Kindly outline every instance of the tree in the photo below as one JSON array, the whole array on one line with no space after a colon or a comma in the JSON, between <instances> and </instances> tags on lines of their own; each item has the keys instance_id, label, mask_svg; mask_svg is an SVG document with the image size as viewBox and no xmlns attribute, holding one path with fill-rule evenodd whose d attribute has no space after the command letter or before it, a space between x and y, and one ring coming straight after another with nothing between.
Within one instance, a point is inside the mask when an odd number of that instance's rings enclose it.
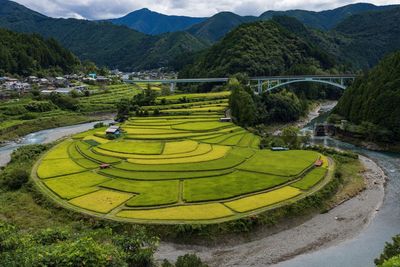
<instances>
[{"instance_id":1,"label":"tree","mask_svg":"<svg viewBox=\"0 0 400 267\"><path fill-rule=\"evenodd\" d=\"M49 99L56 105L60 108L66 110L64 109L68 110L77 111L79 108L79 102L77 99L71 98L73 97L66 95L64 95L57 93L54 92L50 94Z\"/></svg>"},{"instance_id":2,"label":"tree","mask_svg":"<svg viewBox=\"0 0 400 267\"><path fill-rule=\"evenodd\" d=\"M282 139L288 147L293 148L298 148L299 146L299 139L298 134L299 136L299 129L296 127L290 126L285 128L284 128L281 135Z\"/></svg>"},{"instance_id":3,"label":"tree","mask_svg":"<svg viewBox=\"0 0 400 267\"><path fill-rule=\"evenodd\" d=\"M232 78L228 83L227 88L232 91L229 100L229 107L231 111L232 117L236 120L238 124L246 126L252 125L256 120L256 114L257 110L254 102L251 96L244 88L239 82L236 78Z\"/></svg>"},{"instance_id":4,"label":"tree","mask_svg":"<svg viewBox=\"0 0 400 267\"><path fill-rule=\"evenodd\" d=\"M382 253L379 258L375 259L375 264L379 266L398 266L396 265L384 265L384 262L387 261L393 257L396 257L397 255L397 261L400 254L400 235L398 235L392 238L392 243L388 243L388 241L385 245L384 251Z\"/></svg>"},{"instance_id":5,"label":"tree","mask_svg":"<svg viewBox=\"0 0 400 267\"><path fill-rule=\"evenodd\" d=\"M117 104L117 112L116 121L125 121L129 116L129 115L131 108L131 102L127 99L121 99Z\"/></svg>"}]
</instances>

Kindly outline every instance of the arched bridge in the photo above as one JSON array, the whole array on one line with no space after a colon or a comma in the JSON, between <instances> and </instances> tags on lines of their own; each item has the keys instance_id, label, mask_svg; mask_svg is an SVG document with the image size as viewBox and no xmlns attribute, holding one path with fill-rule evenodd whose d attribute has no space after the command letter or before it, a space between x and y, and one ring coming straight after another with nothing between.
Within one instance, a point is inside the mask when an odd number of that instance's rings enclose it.
<instances>
[{"instance_id":1,"label":"arched bridge","mask_svg":"<svg viewBox=\"0 0 400 267\"><path fill-rule=\"evenodd\" d=\"M250 82L257 82L257 91L259 94L265 91L269 92L284 86L295 83L307 82L311 82L331 85L337 87L341 89L346 89L347 85L355 79L357 75L349 74L345 74L341 75L309 75L287 76L277 76L255 77L249 78ZM124 80L124 82L131 83L155 83L170 84L171 91L174 91L175 85L178 83L222 83L227 82L230 78L188 78L186 79L176 79L132 80Z\"/></svg>"},{"instance_id":2,"label":"arched bridge","mask_svg":"<svg viewBox=\"0 0 400 267\"><path fill-rule=\"evenodd\" d=\"M346 89L349 83L353 81L356 77L356 75L352 75L345 74L347 75L310 75L288 76L283 76L261 77L250 78L251 81L257 81L257 89L258 93L262 93L264 90L265 85L267 93L268 92L291 84L298 83L308 82L324 84L330 85L342 89Z\"/></svg>"}]
</instances>

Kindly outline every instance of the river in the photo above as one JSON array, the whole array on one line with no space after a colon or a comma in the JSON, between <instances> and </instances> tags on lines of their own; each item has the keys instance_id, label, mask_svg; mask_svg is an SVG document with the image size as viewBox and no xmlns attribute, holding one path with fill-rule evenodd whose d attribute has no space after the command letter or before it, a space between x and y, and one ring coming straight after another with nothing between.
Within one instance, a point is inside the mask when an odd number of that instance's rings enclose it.
<instances>
[{"instance_id":1,"label":"river","mask_svg":"<svg viewBox=\"0 0 400 267\"><path fill-rule=\"evenodd\" d=\"M322 267L344 267L348 266L355 267L363 267L374 266L373 259L377 257L381 253L386 241L390 241L392 236L400 233L400 154L379 152L375 152L327 137L316 137L311 140L315 144L322 144L327 146L350 150L364 155L377 162L385 172L388 177L384 202L379 211L372 221L356 237L327 248L318 250L310 253L297 256L290 260L277 264L276 267ZM4 166L9 161L11 153L20 146L31 144L42 144L51 142L70 135L91 129L96 122L88 123L45 130L29 134L23 138L18 143L12 142L0 147L0 166ZM326 117L326 113L312 120L304 129L311 129L316 122L322 122Z\"/></svg>"},{"instance_id":2,"label":"river","mask_svg":"<svg viewBox=\"0 0 400 267\"><path fill-rule=\"evenodd\" d=\"M390 241L392 236L400 233L400 154L394 153L375 152L327 137L313 137L312 143L343 149L347 149L366 156L378 163L388 177L386 188L384 201L379 211L372 221L356 237L333 246L306 254L300 255L290 260L274 265L277 267L341 267L362 267L375 266L373 260L380 255L386 241ZM306 130L310 130L315 123L324 121L327 115L322 115L305 126Z\"/></svg>"},{"instance_id":3,"label":"river","mask_svg":"<svg viewBox=\"0 0 400 267\"><path fill-rule=\"evenodd\" d=\"M99 122L91 122L87 123L81 124L50 129L40 131L29 134L22 138L17 142L10 142L0 147L0 167L5 165L9 162L11 154L15 150L19 147L26 145L35 144L44 144L53 142L62 138L68 136L85 131L92 129L94 125ZM108 123L112 122L111 120L102 121L100 122Z\"/></svg>"}]
</instances>

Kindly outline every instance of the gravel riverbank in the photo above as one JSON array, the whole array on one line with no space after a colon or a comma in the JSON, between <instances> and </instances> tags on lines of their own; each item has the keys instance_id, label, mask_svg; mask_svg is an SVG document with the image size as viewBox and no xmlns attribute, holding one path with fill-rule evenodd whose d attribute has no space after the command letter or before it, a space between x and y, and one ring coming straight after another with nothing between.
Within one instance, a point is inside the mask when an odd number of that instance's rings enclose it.
<instances>
[{"instance_id":1,"label":"gravel riverbank","mask_svg":"<svg viewBox=\"0 0 400 267\"><path fill-rule=\"evenodd\" d=\"M366 157L360 156L360 159L365 168L364 176L366 181L366 189L357 196L343 203L324 214L319 214L304 222L292 228L271 234L267 231L263 231L254 235L250 241L237 241L236 244L218 244L215 246L202 246L180 245L171 243L161 242L160 246L155 256L158 260L167 259L173 262L179 256L188 253L195 253L211 266L263 266L272 265L294 257L297 255L309 252L336 244L344 240L354 237L368 224L378 211L380 206L383 202L384 194L385 175L381 168L374 162Z\"/></svg>"}]
</instances>

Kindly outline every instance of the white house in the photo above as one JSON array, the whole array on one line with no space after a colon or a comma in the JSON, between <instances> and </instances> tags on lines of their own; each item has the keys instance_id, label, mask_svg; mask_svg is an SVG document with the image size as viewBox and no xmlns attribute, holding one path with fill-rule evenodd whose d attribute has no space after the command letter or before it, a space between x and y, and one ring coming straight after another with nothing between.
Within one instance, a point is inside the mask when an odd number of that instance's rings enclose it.
<instances>
[{"instance_id":1,"label":"white house","mask_svg":"<svg viewBox=\"0 0 400 267\"><path fill-rule=\"evenodd\" d=\"M120 127L118 126L111 126L107 129L106 130L105 134L106 132L106 134L117 135L117 136L120 135Z\"/></svg>"}]
</instances>

